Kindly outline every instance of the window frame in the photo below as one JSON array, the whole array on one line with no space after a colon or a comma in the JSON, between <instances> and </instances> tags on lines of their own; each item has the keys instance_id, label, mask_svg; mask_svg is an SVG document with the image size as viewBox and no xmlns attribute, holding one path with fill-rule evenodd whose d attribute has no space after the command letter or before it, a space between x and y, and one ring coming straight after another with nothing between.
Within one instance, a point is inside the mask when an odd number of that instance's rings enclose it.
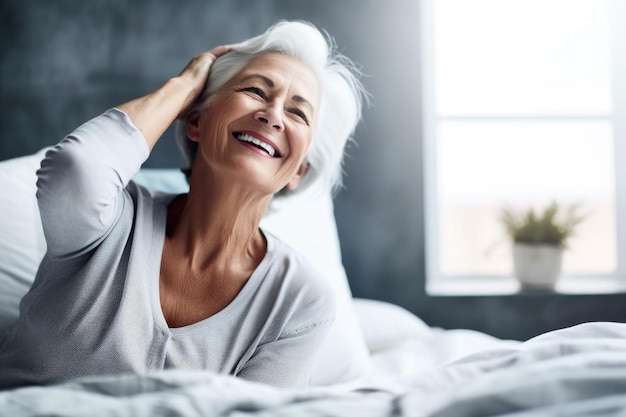
<instances>
[{"instance_id":1,"label":"window frame","mask_svg":"<svg viewBox=\"0 0 626 417\"><path fill-rule=\"evenodd\" d=\"M434 0L421 0L421 27L423 146L426 272L426 293L430 295L481 295L514 294L519 292L519 287L513 276L482 276L478 275L446 276L439 271L439 227L437 191L437 162L436 131L439 120L520 120L520 117L482 117L438 117L436 113L434 58ZM606 117L589 117L589 119L607 120L612 124L614 135L615 196L617 263L615 273L590 276L562 275L555 290L560 293L582 293L586 294L626 292L626 75L626 60L626 25L620 25L619 21L626 22L626 2L618 0L606 0L609 13L610 59L612 99L612 113ZM534 117L539 120L561 120L569 117Z\"/></svg>"}]
</instances>

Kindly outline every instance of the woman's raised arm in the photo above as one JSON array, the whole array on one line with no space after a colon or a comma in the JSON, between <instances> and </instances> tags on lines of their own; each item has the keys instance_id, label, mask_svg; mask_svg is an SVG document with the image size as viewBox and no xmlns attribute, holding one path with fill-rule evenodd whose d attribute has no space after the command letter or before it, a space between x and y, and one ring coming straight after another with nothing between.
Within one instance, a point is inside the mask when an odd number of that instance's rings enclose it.
<instances>
[{"instance_id":1,"label":"woman's raised arm","mask_svg":"<svg viewBox=\"0 0 626 417\"><path fill-rule=\"evenodd\" d=\"M178 76L172 78L157 90L144 96L117 106L118 109L124 111L137 128L141 131L151 151L156 143L169 126L192 105L203 89L207 81L210 68L215 60L230 50L230 46L219 46L209 51L201 54L193 58Z\"/></svg>"}]
</instances>

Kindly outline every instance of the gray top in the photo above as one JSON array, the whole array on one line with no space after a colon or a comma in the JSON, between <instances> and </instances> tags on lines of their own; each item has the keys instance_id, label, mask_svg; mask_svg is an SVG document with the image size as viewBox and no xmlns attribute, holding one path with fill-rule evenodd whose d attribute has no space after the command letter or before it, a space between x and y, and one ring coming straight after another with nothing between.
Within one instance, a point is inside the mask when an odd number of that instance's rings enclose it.
<instances>
[{"instance_id":1,"label":"gray top","mask_svg":"<svg viewBox=\"0 0 626 417\"><path fill-rule=\"evenodd\" d=\"M179 328L169 328L162 313L159 295L159 271L165 233L167 206L174 196L148 190L131 181L149 155L147 144L124 112L112 109L81 126L46 154L38 172L37 195L48 248L32 287L20 304L20 317L0 350L0 388L57 382L81 376L134 372L139 374L166 368L205 369L281 386L303 385L307 383L319 348L335 316L335 303L319 272L304 257L266 231L267 253L236 298L220 312L199 322Z\"/></svg>"}]
</instances>

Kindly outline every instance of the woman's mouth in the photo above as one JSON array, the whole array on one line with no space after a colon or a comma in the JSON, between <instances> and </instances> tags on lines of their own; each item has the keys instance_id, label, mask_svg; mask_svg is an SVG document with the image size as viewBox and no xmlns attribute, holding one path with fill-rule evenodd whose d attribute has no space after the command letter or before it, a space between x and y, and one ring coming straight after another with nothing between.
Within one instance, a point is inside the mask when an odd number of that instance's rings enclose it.
<instances>
[{"instance_id":1,"label":"woman's mouth","mask_svg":"<svg viewBox=\"0 0 626 417\"><path fill-rule=\"evenodd\" d=\"M265 151L269 156L277 158L281 156L277 149L273 146L266 142L262 140L252 136L246 133L239 132L235 132L234 137L239 141L248 143L261 150Z\"/></svg>"}]
</instances>

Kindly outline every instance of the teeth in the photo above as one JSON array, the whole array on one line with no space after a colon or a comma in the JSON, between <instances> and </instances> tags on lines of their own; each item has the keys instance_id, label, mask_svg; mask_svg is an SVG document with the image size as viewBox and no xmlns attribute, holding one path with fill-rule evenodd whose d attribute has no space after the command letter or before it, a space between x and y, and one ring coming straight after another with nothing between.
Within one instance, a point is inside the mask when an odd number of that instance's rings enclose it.
<instances>
[{"instance_id":1,"label":"teeth","mask_svg":"<svg viewBox=\"0 0 626 417\"><path fill-rule=\"evenodd\" d=\"M276 155L276 150L270 145L262 141L247 134L238 134L237 137L238 140L246 142L251 143L265 150L272 157Z\"/></svg>"}]
</instances>

